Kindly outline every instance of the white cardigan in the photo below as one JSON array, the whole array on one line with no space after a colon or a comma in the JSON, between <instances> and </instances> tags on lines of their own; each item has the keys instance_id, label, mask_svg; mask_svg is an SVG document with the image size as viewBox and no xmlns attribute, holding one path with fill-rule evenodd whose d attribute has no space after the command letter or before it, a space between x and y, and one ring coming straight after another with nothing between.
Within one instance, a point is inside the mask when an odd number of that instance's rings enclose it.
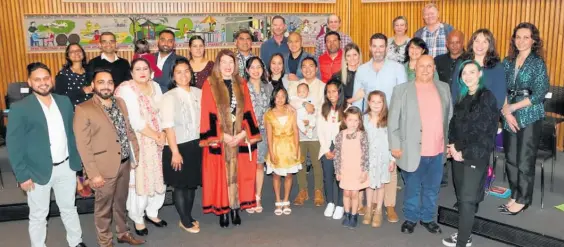
<instances>
[{"instance_id":1,"label":"white cardigan","mask_svg":"<svg viewBox=\"0 0 564 247\"><path fill-rule=\"evenodd\" d=\"M322 114L318 114L317 125L317 132L320 145L319 159L328 152L330 151L331 142L335 139L340 130L339 129L341 122L337 121L334 123L331 122L331 117L334 115L338 115L337 111L331 110L328 116L329 122L324 118Z\"/></svg>"}]
</instances>

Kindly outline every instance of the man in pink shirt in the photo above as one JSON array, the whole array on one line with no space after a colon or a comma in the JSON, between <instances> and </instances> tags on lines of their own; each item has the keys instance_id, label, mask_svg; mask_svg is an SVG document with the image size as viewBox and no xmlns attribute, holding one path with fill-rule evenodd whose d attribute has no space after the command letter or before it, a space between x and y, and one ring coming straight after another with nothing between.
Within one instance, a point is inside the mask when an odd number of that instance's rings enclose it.
<instances>
[{"instance_id":1,"label":"man in pink shirt","mask_svg":"<svg viewBox=\"0 0 564 247\"><path fill-rule=\"evenodd\" d=\"M398 166L402 169L403 176L405 183L403 208L405 220L400 230L405 233L412 233L418 221L430 232L436 234L441 233L441 229L434 221L444 162L446 158L446 151L448 127L452 112L451 96L448 84L433 79L435 64L431 56L426 55L421 57L416 66L416 76L414 81L397 85L394 89L390 105L388 124L388 133L390 148Z\"/></svg>"}]
</instances>

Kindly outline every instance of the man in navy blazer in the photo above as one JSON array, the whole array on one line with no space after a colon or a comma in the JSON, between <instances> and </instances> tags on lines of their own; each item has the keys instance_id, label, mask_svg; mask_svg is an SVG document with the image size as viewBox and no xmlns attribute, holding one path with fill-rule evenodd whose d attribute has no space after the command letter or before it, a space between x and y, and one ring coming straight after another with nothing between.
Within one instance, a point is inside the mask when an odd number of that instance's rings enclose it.
<instances>
[{"instance_id":1,"label":"man in navy blazer","mask_svg":"<svg viewBox=\"0 0 564 247\"><path fill-rule=\"evenodd\" d=\"M153 55L157 58L157 66L161 69L162 73L160 77L154 77L153 80L159 84L161 88L163 94L168 91L171 84L171 79L170 75L171 73L172 67L177 57L183 57L176 54L174 50L175 44L175 36L173 32L169 30L164 30L159 33L158 42L158 52Z\"/></svg>"},{"instance_id":2,"label":"man in navy blazer","mask_svg":"<svg viewBox=\"0 0 564 247\"><path fill-rule=\"evenodd\" d=\"M28 84L34 93L11 105L9 116L9 121L6 138L9 161L13 169L16 179L20 186L27 194L29 210L29 233L32 247L41 247L45 246L47 219L51 198L51 189L53 189L63 224L67 232L67 239L69 246L86 247L82 242L82 231L75 205L76 183L76 171L82 170L81 161L76 145L73 130L73 105L68 97L50 93L53 88L53 80L50 69L42 63L32 63L27 66L28 76Z\"/></svg>"}]
</instances>

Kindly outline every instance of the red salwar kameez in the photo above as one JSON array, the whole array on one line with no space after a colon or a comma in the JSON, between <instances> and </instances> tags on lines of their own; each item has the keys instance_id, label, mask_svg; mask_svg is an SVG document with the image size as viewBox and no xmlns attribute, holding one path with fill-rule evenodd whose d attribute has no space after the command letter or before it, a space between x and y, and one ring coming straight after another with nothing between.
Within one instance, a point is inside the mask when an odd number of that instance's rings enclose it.
<instances>
[{"instance_id":1,"label":"red salwar kameez","mask_svg":"<svg viewBox=\"0 0 564 247\"><path fill-rule=\"evenodd\" d=\"M203 149L202 168L202 181L203 197L202 204L204 213L213 213L217 215L227 214L231 209L244 209L256 207L255 190L255 183L257 159L256 143L261 140L260 131L252 108L252 104L246 82L242 79L232 82L232 93L236 100L236 108L234 116L231 111L232 100L228 89L224 81L210 77L204 83L202 90L200 137L200 145ZM223 142L223 134L226 133L233 136L239 134L242 130L246 131L246 139L235 147L230 147Z\"/></svg>"}]
</instances>

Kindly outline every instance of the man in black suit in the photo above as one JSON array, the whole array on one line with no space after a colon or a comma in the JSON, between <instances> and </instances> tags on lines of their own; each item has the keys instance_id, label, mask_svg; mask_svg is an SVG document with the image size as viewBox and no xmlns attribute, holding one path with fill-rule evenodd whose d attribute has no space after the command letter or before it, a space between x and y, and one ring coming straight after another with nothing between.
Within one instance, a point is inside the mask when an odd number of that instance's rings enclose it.
<instances>
[{"instance_id":1,"label":"man in black suit","mask_svg":"<svg viewBox=\"0 0 564 247\"><path fill-rule=\"evenodd\" d=\"M183 57L176 54L174 50L175 44L175 36L173 32L169 30L164 30L159 33L158 42L158 52L153 55L157 58L157 64L158 68L162 70L162 75L159 77L154 77L153 80L157 82L160 86L163 93L167 92L171 83L170 72L171 74L172 67L177 57Z\"/></svg>"}]
</instances>

